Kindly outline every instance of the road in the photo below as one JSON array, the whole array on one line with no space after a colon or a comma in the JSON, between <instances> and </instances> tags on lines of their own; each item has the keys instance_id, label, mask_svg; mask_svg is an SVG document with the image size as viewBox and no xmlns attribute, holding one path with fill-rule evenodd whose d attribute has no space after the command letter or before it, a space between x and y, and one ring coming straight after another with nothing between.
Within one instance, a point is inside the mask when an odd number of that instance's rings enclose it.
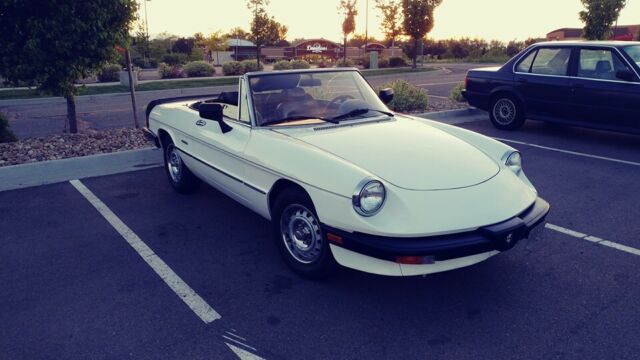
<instances>
[{"instance_id":1,"label":"road","mask_svg":"<svg viewBox=\"0 0 640 360\"><path fill-rule=\"evenodd\" d=\"M525 172L552 206L545 238L536 243L519 243L514 249L472 267L418 278L386 278L344 269L333 279L322 282L306 281L291 273L280 259L269 235L269 223L208 186L191 196L180 195L172 191L161 168L80 180L96 198L86 197L73 184L64 183L0 193L0 285L0 344L4 358L150 358L238 359L234 350L254 354L243 359L379 359L636 359L640 350L640 273L637 268L640 261L640 147L637 136L555 126L529 121L518 133L495 130L487 120L460 124L465 128L496 137L523 151ZM169 287L166 282L168 267L183 283ZM200 316L209 313L208 306L222 317L208 322ZM91 204L98 200L113 216L103 215ZM179 298L174 291L185 285L194 291Z\"/></svg>"},{"instance_id":2,"label":"road","mask_svg":"<svg viewBox=\"0 0 640 360\"><path fill-rule=\"evenodd\" d=\"M19 138L44 136L54 134L61 133L65 127L66 117L66 102L60 98L42 98L25 100L6 100L0 101L0 112L8 113L11 128ZM81 129L102 129L120 127L133 127L134 122L132 112L130 94L107 94L103 95L85 96L77 97L77 113ZM403 79L427 89L435 102L448 97L451 90L455 85L463 80L467 70L473 67L482 66L477 64L444 64L436 66L445 68L436 71L413 74L402 74L379 76L369 78L370 82L376 86L395 79ZM138 114L139 119L143 124L145 116L144 111L149 102L158 98L216 93L222 91L236 90L236 86L213 87L141 92L137 92Z\"/></svg>"}]
</instances>

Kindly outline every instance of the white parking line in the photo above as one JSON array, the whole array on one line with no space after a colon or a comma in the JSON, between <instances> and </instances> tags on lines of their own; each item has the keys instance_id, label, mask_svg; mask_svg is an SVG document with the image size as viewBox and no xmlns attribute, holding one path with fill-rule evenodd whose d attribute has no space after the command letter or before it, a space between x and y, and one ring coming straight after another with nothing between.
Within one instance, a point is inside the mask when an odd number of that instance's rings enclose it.
<instances>
[{"instance_id":1,"label":"white parking line","mask_svg":"<svg viewBox=\"0 0 640 360\"><path fill-rule=\"evenodd\" d=\"M210 323L222 317L210 306L187 284L159 257L125 224L96 196L79 180L71 180L70 184L78 190L129 244L142 258L178 296L203 322Z\"/></svg>"},{"instance_id":2,"label":"white parking line","mask_svg":"<svg viewBox=\"0 0 640 360\"><path fill-rule=\"evenodd\" d=\"M493 137L493 139L504 142L513 143L532 147L541 149L563 153L568 154L590 158L631 165L636 166L640 166L640 162L636 162L607 157L578 152L550 147L534 144L519 141L508 139Z\"/></svg>"},{"instance_id":3,"label":"white parking line","mask_svg":"<svg viewBox=\"0 0 640 360\"><path fill-rule=\"evenodd\" d=\"M640 249L638 249L617 243L599 238L594 236L579 232L559 226L552 224L548 223L544 226L548 229L576 238L588 241L599 245L608 247L631 254L640 256Z\"/></svg>"},{"instance_id":4,"label":"white parking line","mask_svg":"<svg viewBox=\"0 0 640 360\"><path fill-rule=\"evenodd\" d=\"M242 360L265 360L265 359L245 350L231 344L227 343L225 343L235 354L239 358Z\"/></svg>"}]
</instances>

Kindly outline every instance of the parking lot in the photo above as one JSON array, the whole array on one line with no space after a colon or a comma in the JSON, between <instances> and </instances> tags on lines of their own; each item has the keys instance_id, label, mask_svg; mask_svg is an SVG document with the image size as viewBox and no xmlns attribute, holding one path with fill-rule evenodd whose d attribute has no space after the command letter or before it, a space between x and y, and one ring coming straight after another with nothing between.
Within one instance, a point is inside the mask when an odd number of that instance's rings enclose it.
<instances>
[{"instance_id":1,"label":"parking lot","mask_svg":"<svg viewBox=\"0 0 640 360\"><path fill-rule=\"evenodd\" d=\"M0 348L5 359L61 358L326 359L394 358L521 359L637 359L640 348L640 220L640 137L529 121L519 132L505 132L494 129L487 119L458 125L502 140L524 153L524 171L552 207L545 236L539 243L522 242L511 250L472 267L423 277L387 278L344 269L334 278L321 282L303 280L288 270L271 241L268 222L210 187L204 186L194 195L179 195L170 188L162 167L0 193Z\"/></svg>"}]
</instances>

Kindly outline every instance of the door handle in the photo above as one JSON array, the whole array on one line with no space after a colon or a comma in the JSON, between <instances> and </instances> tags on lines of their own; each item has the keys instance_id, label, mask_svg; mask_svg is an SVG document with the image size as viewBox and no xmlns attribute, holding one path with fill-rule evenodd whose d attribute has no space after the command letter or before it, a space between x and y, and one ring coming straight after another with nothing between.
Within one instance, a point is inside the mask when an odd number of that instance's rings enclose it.
<instances>
[{"instance_id":1,"label":"door handle","mask_svg":"<svg viewBox=\"0 0 640 360\"><path fill-rule=\"evenodd\" d=\"M201 119L195 122L197 123L194 123L198 126L204 126L206 125L206 121L205 121Z\"/></svg>"}]
</instances>

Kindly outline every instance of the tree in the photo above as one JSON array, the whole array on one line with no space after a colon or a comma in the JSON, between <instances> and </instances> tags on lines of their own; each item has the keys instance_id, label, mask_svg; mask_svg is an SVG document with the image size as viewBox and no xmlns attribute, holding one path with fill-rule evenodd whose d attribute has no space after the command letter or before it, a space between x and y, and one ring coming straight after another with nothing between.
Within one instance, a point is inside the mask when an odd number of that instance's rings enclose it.
<instances>
[{"instance_id":1,"label":"tree","mask_svg":"<svg viewBox=\"0 0 640 360\"><path fill-rule=\"evenodd\" d=\"M190 55L194 47L195 43L195 42L194 38L186 38L182 37L175 40L175 41L172 46L172 51L174 52L181 53L186 55Z\"/></svg>"},{"instance_id":2,"label":"tree","mask_svg":"<svg viewBox=\"0 0 640 360\"><path fill-rule=\"evenodd\" d=\"M387 40L391 41L391 46L394 47L396 38L402 34L402 18L401 3L397 0L376 0L376 6L382 13L381 29L385 35L386 39Z\"/></svg>"},{"instance_id":3,"label":"tree","mask_svg":"<svg viewBox=\"0 0 640 360\"><path fill-rule=\"evenodd\" d=\"M368 38L363 34L355 34L348 40L347 44L350 46L361 48L365 43L369 44L373 43L380 42L380 41L373 37L369 36Z\"/></svg>"},{"instance_id":4,"label":"tree","mask_svg":"<svg viewBox=\"0 0 640 360\"><path fill-rule=\"evenodd\" d=\"M216 64L220 65L219 56L219 51L224 51L228 48L227 37L221 31L217 31L212 33L208 36L202 40L202 44L210 51L216 53Z\"/></svg>"},{"instance_id":5,"label":"tree","mask_svg":"<svg viewBox=\"0 0 640 360\"><path fill-rule=\"evenodd\" d=\"M261 46L276 43L280 40L280 35L284 33L285 37L288 30L285 26L278 23L273 17L269 17L264 8L269 5L269 0L247 0L247 8L253 11L254 15L251 25L251 30L249 39L256 45L256 57L259 68L260 60L260 52Z\"/></svg>"},{"instance_id":6,"label":"tree","mask_svg":"<svg viewBox=\"0 0 640 360\"><path fill-rule=\"evenodd\" d=\"M626 6L626 0L581 0L586 10L580 11L579 16L580 18L585 24L583 35L587 40L605 40L609 38L611 34L611 26L617 21L620 11Z\"/></svg>"},{"instance_id":7,"label":"tree","mask_svg":"<svg viewBox=\"0 0 640 360\"><path fill-rule=\"evenodd\" d=\"M417 68L418 41L424 38L434 27L434 11L437 6L439 6L442 0L402 0L403 25L404 33L412 38L413 42L412 56L413 60L413 68Z\"/></svg>"},{"instance_id":8,"label":"tree","mask_svg":"<svg viewBox=\"0 0 640 360\"><path fill-rule=\"evenodd\" d=\"M0 75L13 85L23 82L37 85L40 91L64 97L67 103L67 116L70 132L77 133L76 105L74 95L77 94L76 82L80 79L91 75L116 56L116 46L126 46L132 24L136 17L137 5L136 0L91 0L77 1L59 0L37 1L33 0L13 1L4 0L0 12L0 34L2 34L2 46L0 46Z\"/></svg>"},{"instance_id":9,"label":"tree","mask_svg":"<svg viewBox=\"0 0 640 360\"><path fill-rule=\"evenodd\" d=\"M236 28L233 28L226 34L227 38L232 39L247 39L249 38L251 34L239 27L234 27Z\"/></svg>"},{"instance_id":10,"label":"tree","mask_svg":"<svg viewBox=\"0 0 640 360\"><path fill-rule=\"evenodd\" d=\"M357 16L358 12L356 8L357 0L341 0L338 10L341 11L344 16L344 20L342 24L342 30L344 38L343 60L346 64L347 54L347 36L355 31L355 17Z\"/></svg>"}]
</instances>

